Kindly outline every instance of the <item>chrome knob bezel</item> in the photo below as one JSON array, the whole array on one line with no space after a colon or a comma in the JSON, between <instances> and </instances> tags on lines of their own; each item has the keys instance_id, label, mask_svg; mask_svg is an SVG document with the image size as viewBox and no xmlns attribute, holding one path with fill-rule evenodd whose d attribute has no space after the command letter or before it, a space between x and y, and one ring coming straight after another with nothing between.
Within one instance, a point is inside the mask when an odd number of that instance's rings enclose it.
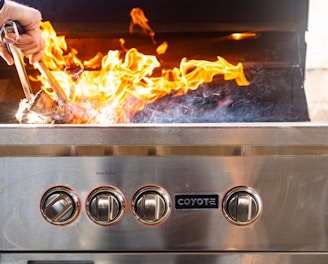
<instances>
[{"instance_id":1,"label":"chrome knob bezel","mask_svg":"<svg viewBox=\"0 0 328 264\"><path fill-rule=\"evenodd\" d=\"M69 224L76 220L80 212L81 206L80 197L73 189L66 186L56 186L47 190L42 197L40 203L40 211L42 215L46 221L53 225L60 226L64 226ZM59 203L65 201L67 202L67 198L71 204L72 208L66 208L62 213L58 213L57 217L51 217L47 211L51 209L51 208L55 203Z\"/></svg>"},{"instance_id":2,"label":"chrome knob bezel","mask_svg":"<svg viewBox=\"0 0 328 264\"><path fill-rule=\"evenodd\" d=\"M87 214L90 219L95 223L99 225L105 226L109 226L117 223L122 219L126 212L126 200L124 194L117 188L113 186L102 186L93 190L87 197L85 205ZM92 205L94 199L103 194L112 196L116 201L119 207L118 212L113 219L107 220L106 221L100 220L96 217L93 215L92 210L93 212Z\"/></svg>"}]
</instances>

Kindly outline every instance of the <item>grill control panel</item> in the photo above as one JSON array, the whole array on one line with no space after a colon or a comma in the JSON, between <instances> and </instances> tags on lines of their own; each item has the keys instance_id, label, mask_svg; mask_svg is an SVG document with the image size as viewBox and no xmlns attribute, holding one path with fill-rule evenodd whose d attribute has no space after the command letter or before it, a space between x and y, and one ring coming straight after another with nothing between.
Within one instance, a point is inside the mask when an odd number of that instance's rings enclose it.
<instances>
[{"instance_id":1,"label":"grill control panel","mask_svg":"<svg viewBox=\"0 0 328 264\"><path fill-rule=\"evenodd\" d=\"M5 158L0 161L3 179L0 195L2 207L0 234L3 234L0 244L3 252L20 251L26 255L30 252L53 252L55 258L59 252L117 253L124 256L126 252L150 252L161 253L162 257L168 252L244 252L259 251L268 252L274 249L278 251L290 250L301 251L305 248L312 252L325 246L322 227L327 225L325 214L317 214L313 219L315 196L299 195L309 191L327 193L328 185L323 184L322 170L316 170L318 166L327 167L327 159L317 155L309 156L298 155L293 158L289 155L275 156L260 154L268 150L256 147L258 154L240 157L232 156L200 156L196 153L192 156L145 156L141 157L130 155L113 156L95 157L86 156L72 157L39 157ZM300 230L310 230L304 239L300 239ZM98 259L100 263L108 261L121 262L111 258ZM83 155L84 147L79 147L76 151ZM300 213L308 220L299 222ZM289 244L285 243L287 231ZM175 260L180 261L180 253ZM130 256L127 262L135 259ZM219 259L209 261L221 261L221 254ZM167 262L160 258L158 262ZM312 162L304 162L310 158ZM163 146L162 152L168 147ZM299 184L294 184L296 178Z\"/></svg>"},{"instance_id":2,"label":"grill control panel","mask_svg":"<svg viewBox=\"0 0 328 264\"><path fill-rule=\"evenodd\" d=\"M165 189L156 185L148 185L141 188L135 192L131 200L131 212L135 219L139 222L146 225L155 225L163 223L168 219L172 209L172 204L171 197ZM91 191L86 200L85 205L87 216L95 223L104 226L112 225L120 221L123 217L126 211L126 200L124 194L117 188L113 186L102 186ZM260 215L262 211L262 202L260 197L256 191L250 187L238 186L226 193L222 200L222 210L225 217L230 223L241 226L247 225L253 223ZM80 199L76 192L69 188L64 186L57 186L46 191L41 200L41 212L44 218L50 223L54 225L66 225L74 221L77 217L79 213L81 205Z\"/></svg>"}]
</instances>

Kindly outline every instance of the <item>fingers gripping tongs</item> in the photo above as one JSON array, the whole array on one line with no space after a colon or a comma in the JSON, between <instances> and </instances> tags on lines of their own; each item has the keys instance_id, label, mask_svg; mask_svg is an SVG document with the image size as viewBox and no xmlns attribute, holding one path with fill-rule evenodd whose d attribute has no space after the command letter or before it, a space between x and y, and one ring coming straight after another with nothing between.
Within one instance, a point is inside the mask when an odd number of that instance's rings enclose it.
<instances>
[{"instance_id":1,"label":"fingers gripping tongs","mask_svg":"<svg viewBox=\"0 0 328 264\"><path fill-rule=\"evenodd\" d=\"M15 41L19 40L19 34L24 32L22 26L18 23L14 21L5 22L0 31L0 41L5 43L14 60L15 65L26 99L22 100L20 104L19 110L16 115L16 118L22 123L65 123L66 119L66 114L67 98L64 92L50 71L42 61L35 63L34 65L45 79L52 90L51 96L43 90L38 91L35 95L33 94L27 73L24 64L23 57L19 49L14 46ZM9 41L4 37L9 34L13 35L15 36L14 41Z\"/></svg>"}]
</instances>

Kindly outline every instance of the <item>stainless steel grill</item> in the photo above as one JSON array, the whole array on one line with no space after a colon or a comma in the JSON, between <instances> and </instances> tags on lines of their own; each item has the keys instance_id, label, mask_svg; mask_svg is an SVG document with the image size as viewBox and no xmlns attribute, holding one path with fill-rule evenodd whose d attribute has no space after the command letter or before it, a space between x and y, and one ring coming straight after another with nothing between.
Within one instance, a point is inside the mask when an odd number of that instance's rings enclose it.
<instances>
[{"instance_id":1,"label":"stainless steel grill","mask_svg":"<svg viewBox=\"0 0 328 264\"><path fill-rule=\"evenodd\" d=\"M94 1L93 11L88 1L71 2L59 1L40 2L31 0L25 2L40 8L46 19L52 20L61 31L66 31L68 41L72 46L100 49L115 46L122 35L141 48L150 49L141 38L124 35L128 19L121 15L139 4L149 16L160 36L171 41L174 52L167 55L167 65L174 64L183 50L188 55L209 58L214 54L226 56L230 60L244 62L245 72L251 83L249 87L238 88L231 82L226 83L219 79L181 97L168 96L147 106L128 124L108 125L19 125L9 118L14 113L21 95L16 89L17 76L8 68L1 73L1 83L6 83L7 88L0 107L6 110L1 119L0 134L0 165L1 171L0 200L2 207L0 218L0 263L54 264L147 263L229 263L238 264L261 263L326 263L328 259L328 247L326 233L326 195L328 188L326 177L328 147L327 124L309 122L303 85L305 56L304 34L306 27L307 1L279 1L263 3L254 0L221 2L180 1L169 5L164 1L149 3ZM231 42L226 39L232 32L255 31L261 37L241 42ZM229 97L230 103L223 106L218 103ZM62 21L57 20L58 12L64 12ZM82 58L92 49L82 49ZM186 4L192 12L185 12ZM184 48L187 42L191 48Z\"/></svg>"}]
</instances>

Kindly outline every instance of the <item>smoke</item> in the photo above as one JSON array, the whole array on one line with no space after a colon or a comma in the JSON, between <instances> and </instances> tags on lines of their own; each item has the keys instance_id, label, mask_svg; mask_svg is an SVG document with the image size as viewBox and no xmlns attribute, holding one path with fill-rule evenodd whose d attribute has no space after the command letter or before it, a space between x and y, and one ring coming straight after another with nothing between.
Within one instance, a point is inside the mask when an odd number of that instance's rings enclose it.
<instances>
[{"instance_id":1,"label":"smoke","mask_svg":"<svg viewBox=\"0 0 328 264\"><path fill-rule=\"evenodd\" d=\"M303 86L303 78L298 69L289 69L270 68L268 69L250 69L246 72L248 80L252 83L246 87L238 87L234 81L225 81L219 78L215 79L212 83L201 85L196 91L189 91L186 95L178 96L170 95L162 98L149 105L146 105L144 109L136 114L133 120L134 123L210 123L233 122L263 122L308 121L307 106Z\"/></svg>"}]
</instances>

